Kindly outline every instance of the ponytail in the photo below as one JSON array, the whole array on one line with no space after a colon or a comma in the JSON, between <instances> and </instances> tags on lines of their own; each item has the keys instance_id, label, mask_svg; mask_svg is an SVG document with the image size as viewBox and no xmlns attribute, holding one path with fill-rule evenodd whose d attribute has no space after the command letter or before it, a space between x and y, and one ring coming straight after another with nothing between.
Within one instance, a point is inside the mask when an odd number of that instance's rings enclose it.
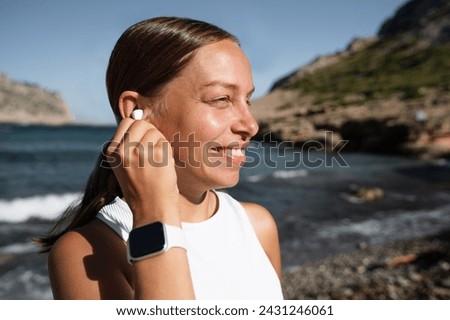
<instances>
[{"instance_id":1,"label":"ponytail","mask_svg":"<svg viewBox=\"0 0 450 320\"><path fill-rule=\"evenodd\" d=\"M47 235L33 239L36 244L41 247L41 252L48 252L54 244L64 233L82 226L93 220L98 212L102 207L110 202L116 197L122 197L123 195L118 182L112 170L108 165L106 157L106 150L109 144L105 144L92 172L88 180L85 188L83 197L70 205L56 221Z\"/></svg>"}]
</instances>

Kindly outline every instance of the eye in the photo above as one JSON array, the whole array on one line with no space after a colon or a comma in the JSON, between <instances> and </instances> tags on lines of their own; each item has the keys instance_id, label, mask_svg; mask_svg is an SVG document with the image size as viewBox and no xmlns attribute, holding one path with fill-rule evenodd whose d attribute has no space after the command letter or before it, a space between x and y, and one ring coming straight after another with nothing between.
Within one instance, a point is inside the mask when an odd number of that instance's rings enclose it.
<instances>
[{"instance_id":1,"label":"eye","mask_svg":"<svg viewBox=\"0 0 450 320\"><path fill-rule=\"evenodd\" d=\"M252 105L251 98L254 92L254 89L252 89L248 94L246 98L246 102L249 107L253 106Z\"/></svg>"},{"instance_id":2,"label":"eye","mask_svg":"<svg viewBox=\"0 0 450 320\"><path fill-rule=\"evenodd\" d=\"M229 96L222 96L210 100L209 103L210 104L218 108L223 108L228 107L231 102Z\"/></svg>"}]
</instances>

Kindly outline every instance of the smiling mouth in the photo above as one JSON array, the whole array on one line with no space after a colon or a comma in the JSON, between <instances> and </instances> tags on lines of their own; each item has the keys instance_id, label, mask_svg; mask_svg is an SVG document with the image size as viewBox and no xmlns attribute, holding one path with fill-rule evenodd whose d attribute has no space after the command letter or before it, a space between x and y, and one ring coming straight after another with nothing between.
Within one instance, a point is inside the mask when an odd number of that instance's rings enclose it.
<instances>
[{"instance_id":1,"label":"smiling mouth","mask_svg":"<svg viewBox=\"0 0 450 320\"><path fill-rule=\"evenodd\" d=\"M231 157L245 157L245 149L243 148L233 148L219 147L215 147L210 149L212 150L219 155L225 155Z\"/></svg>"},{"instance_id":2,"label":"smiling mouth","mask_svg":"<svg viewBox=\"0 0 450 320\"><path fill-rule=\"evenodd\" d=\"M246 158L245 153L245 148L233 148L219 147L215 147L210 149L214 152L210 154L210 156L215 157L223 157L227 159L227 162L230 161L234 164L240 165L244 163Z\"/></svg>"}]
</instances>

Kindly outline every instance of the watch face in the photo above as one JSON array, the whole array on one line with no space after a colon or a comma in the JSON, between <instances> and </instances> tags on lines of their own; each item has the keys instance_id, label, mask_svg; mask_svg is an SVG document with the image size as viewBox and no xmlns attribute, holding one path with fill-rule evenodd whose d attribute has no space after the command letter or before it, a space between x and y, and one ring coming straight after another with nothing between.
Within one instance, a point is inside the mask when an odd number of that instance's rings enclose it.
<instances>
[{"instance_id":1,"label":"watch face","mask_svg":"<svg viewBox=\"0 0 450 320\"><path fill-rule=\"evenodd\" d=\"M128 245L130 256L133 258L137 258L145 256L162 251L166 245L165 240L164 227L161 222L157 222L137 228L131 231L128 241Z\"/></svg>"}]
</instances>

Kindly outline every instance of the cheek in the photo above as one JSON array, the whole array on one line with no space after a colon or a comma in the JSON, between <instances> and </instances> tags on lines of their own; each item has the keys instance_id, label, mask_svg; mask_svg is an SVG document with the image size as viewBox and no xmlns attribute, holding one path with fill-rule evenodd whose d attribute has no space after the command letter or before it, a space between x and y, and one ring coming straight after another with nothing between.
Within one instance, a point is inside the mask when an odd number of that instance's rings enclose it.
<instances>
[{"instance_id":1,"label":"cheek","mask_svg":"<svg viewBox=\"0 0 450 320\"><path fill-rule=\"evenodd\" d=\"M173 137L177 130L176 131L177 122L175 121L171 121L172 117L168 115L163 116L165 117L156 117L152 118L149 122L155 126L164 136L167 140L171 142L173 139Z\"/></svg>"},{"instance_id":2,"label":"cheek","mask_svg":"<svg viewBox=\"0 0 450 320\"><path fill-rule=\"evenodd\" d=\"M197 127L198 129L198 133L204 135L205 140L208 141L214 140L220 137L220 136L225 130L226 126L226 122L224 118L216 115L208 114L202 117Z\"/></svg>"},{"instance_id":3,"label":"cheek","mask_svg":"<svg viewBox=\"0 0 450 320\"><path fill-rule=\"evenodd\" d=\"M199 113L194 117L190 117L190 115L186 115L186 119L190 119L187 121L185 121L181 124L179 132L180 137L187 142L189 136L194 136L196 142L200 142L202 144L212 141L220 140L221 136L226 132L227 124L227 118L224 113L220 114L221 113L217 114L216 110L211 110L214 112Z\"/></svg>"},{"instance_id":4,"label":"cheek","mask_svg":"<svg viewBox=\"0 0 450 320\"><path fill-rule=\"evenodd\" d=\"M175 160L181 163L187 163L191 166L200 166L200 163L204 162L204 158L205 154L211 146L211 142L216 143L223 143L226 135L226 130L227 126L226 117L223 118L213 114L205 113L194 119L190 118L190 121L183 122L180 127L178 132L171 141L173 147Z\"/></svg>"}]
</instances>

